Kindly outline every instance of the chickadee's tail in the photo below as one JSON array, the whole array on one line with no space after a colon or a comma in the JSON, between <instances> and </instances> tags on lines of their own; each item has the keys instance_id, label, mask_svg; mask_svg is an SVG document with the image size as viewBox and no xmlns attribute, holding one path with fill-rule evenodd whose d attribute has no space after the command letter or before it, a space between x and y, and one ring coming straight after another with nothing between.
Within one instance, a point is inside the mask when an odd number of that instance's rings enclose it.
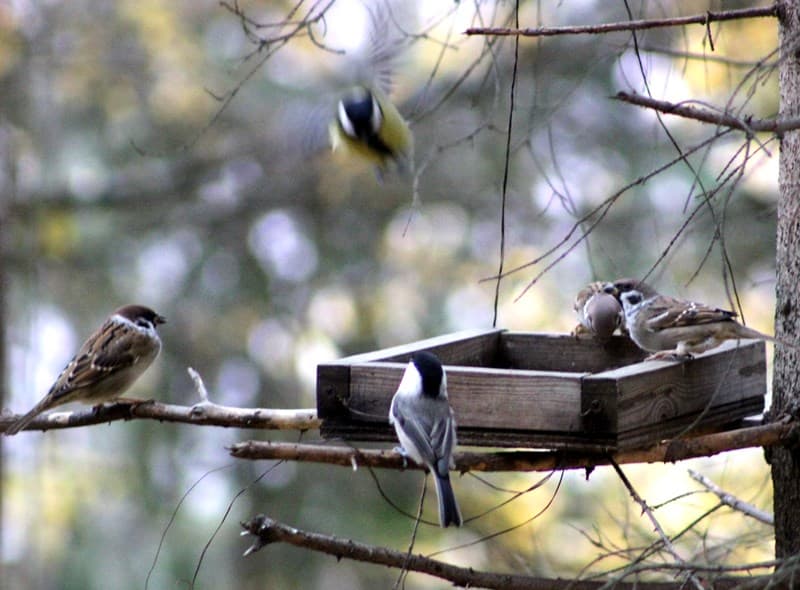
<instances>
[{"instance_id":1,"label":"chickadee's tail","mask_svg":"<svg viewBox=\"0 0 800 590\"><path fill-rule=\"evenodd\" d=\"M435 481L439 510L439 519L441 527L447 527L451 524L458 527L462 525L462 518L450 481L449 475L441 476L435 474Z\"/></svg>"}]
</instances>

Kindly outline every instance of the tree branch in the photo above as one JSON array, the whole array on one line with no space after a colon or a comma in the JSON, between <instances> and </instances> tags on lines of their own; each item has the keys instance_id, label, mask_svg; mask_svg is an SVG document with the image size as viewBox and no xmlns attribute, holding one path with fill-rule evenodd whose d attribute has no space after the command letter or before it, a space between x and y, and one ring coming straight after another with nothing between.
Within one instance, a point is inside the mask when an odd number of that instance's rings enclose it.
<instances>
[{"instance_id":1,"label":"tree branch","mask_svg":"<svg viewBox=\"0 0 800 590\"><path fill-rule=\"evenodd\" d=\"M766 511L761 510L753 505L738 498L722 489L712 481L703 475L689 468L688 472L690 476L708 490L718 496L720 502L761 522L769 525L774 526L774 516Z\"/></svg>"},{"instance_id":2,"label":"tree branch","mask_svg":"<svg viewBox=\"0 0 800 590\"><path fill-rule=\"evenodd\" d=\"M668 552L682 567L681 572L688 575L688 579L697 590L704 590L703 586L692 571L688 567L687 563L684 559L678 552L671 540L664 530L650 507L644 499L640 496L618 464L612 460L612 466L628 491L631 497L641 508L643 514L645 514L653 526L663 546Z\"/></svg>"},{"instance_id":3,"label":"tree branch","mask_svg":"<svg viewBox=\"0 0 800 590\"><path fill-rule=\"evenodd\" d=\"M562 451L534 451L458 452L454 454L456 469L461 472L474 471L494 472L499 471L548 471L560 469L590 469L596 466L607 465L613 460L619 464L638 463L673 462L691 458L709 456L728 451L751 447L782 445L786 441L792 440L797 426L796 422L781 422L767 425L740 429L690 438L668 441L638 450L622 451L609 455L585 454ZM285 460L323 463L351 467L355 469L360 466L391 469L422 468L410 462L405 466L401 455L393 450L358 449L351 447L257 441L243 441L229 447L231 455L236 458L254 460Z\"/></svg>"},{"instance_id":4,"label":"tree branch","mask_svg":"<svg viewBox=\"0 0 800 590\"><path fill-rule=\"evenodd\" d=\"M636 93L618 92L615 97L618 100L658 111L666 114L670 114L702 122L713 124L718 126L742 130L749 134L756 132L768 132L780 134L800 128L800 118L791 118L783 120L755 119L748 117L742 119L725 112L715 112L711 110L698 108L681 103L676 103L650 98Z\"/></svg>"},{"instance_id":5,"label":"tree branch","mask_svg":"<svg viewBox=\"0 0 800 590\"><path fill-rule=\"evenodd\" d=\"M253 535L253 544L244 552L245 557L251 555L269 544L280 542L331 555L339 559L344 558L422 573L446 580L459 587L513 590L548 590L552 589L575 590L597 590L609 586L607 581L570 580L478 571L472 568L463 568L423 556L365 544L346 539L301 530L278 522L264 515L258 515L249 521L241 523L244 530L241 535ZM707 588L724 589L741 587L752 584L761 588L770 578L749 576L708 580ZM678 590L683 586L676 582L646 582L638 581L628 582L614 581L612 587L616 590Z\"/></svg>"},{"instance_id":6,"label":"tree branch","mask_svg":"<svg viewBox=\"0 0 800 590\"><path fill-rule=\"evenodd\" d=\"M148 419L166 422L174 422L205 426L219 426L255 429L300 430L318 429L321 423L313 409L283 409L243 408L223 406L207 402L202 402L194 406L185 406L166 404L154 401L128 400L122 399L116 402L95 407L90 409L70 412L54 412L38 416L25 430L47 430L80 427L123 420ZM3 431L20 416L5 415L0 418L0 431Z\"/></svg>"},{"instance_id":7,"label":"tree branch","mask_svg":"<svg viewBox=\"0 0 800 590\"><path fill-rule=\"evenodd\" d=\"M718 22L741 19L777 16L777 4L767 6L714 12L689 16L660 19L632 20L614 23L607 23L596 25L545 27L518 29L510 28L475 27L467 29L463 34L470 35L513 36L541 37L564 35L589 34L602 34L623 31L631 31L696 24L708 25L713 22Z\"/></svg>"}]
</instances>

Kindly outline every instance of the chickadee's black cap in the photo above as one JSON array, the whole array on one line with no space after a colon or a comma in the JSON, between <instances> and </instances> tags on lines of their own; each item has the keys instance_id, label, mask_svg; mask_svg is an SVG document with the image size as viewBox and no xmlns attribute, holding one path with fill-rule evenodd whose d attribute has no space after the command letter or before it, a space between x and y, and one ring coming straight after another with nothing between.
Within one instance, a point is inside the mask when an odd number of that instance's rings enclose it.
<instances>
[{"instance_id":1,"label":"chickadee's black cap","mask_svg":"<svg viewBox=\"0 0 800 590\"><path fill-rule=\"evenodd\" d=\"M437 356L427 351L423 351L412 354L411 359L422 379L423 394L436 398L439 394L444 372L442 365Z\"/></svg>"},{"instance_id":2,"label":"chickadee's black cap","mask_svg":"<svg viewBox=\"0 0 800 590\"><path fill-rule=\"evenodd\" d=\"M356 137L363 139L375 134L378 130L373 128L375 102L372 94L367 91L363 91L352 95L342 100L342 104Z\"/></svg>"}]
</instances>

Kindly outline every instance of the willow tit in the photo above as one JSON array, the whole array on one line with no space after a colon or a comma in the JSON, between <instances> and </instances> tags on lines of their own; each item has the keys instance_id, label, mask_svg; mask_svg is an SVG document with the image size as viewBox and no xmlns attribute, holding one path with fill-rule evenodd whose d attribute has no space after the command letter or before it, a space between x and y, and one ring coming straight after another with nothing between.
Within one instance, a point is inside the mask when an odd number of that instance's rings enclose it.
<instances>
[{"instance_id":1,"label":"willow tit","mask_svg":"<svg viewBox=\"0 0 800 590\"><path fill-rule=\"evenodd\" d=\"M621 297L630 336L639 347L653 354L648 359L690 358L692 354L701 353L718 346L726 340L749 339L759 339L775 341L772 337L740 324L734 318L738 315L734 312L712 307L700 303L657 294L648 297L636 289L622 293Z\"/></svg>"},{"instance_id":2,"label":"willow tit","mask_svg":"<svg viewBox=\"0 0 800 590\"><path fill-rule=\"evenodd\" d=\"M434 476L439 508L439 521L442 528L450 525L461 526L462 519L450 481L449 470L454 467L452 455L456 442L456 426L453 412L448 402L445 372L439 359L428 351L413 354L391 403L389 420L394 426L404 454L420 464L426 466Z\"/></svg>"},{"instance_id":3,"label":"willow tit","mask_svg":"<svg viewBox=\"0 0 800 590\"><path fill-rule=\"evenodd\" d=\"M116 310L105 321L83 344L78 352L63 370L47 394L33 409L5 429L5 435L13 435L23 429L41 413L56 406L76 401L92 404L98 404L121 396L143 373L158 355L161 347L161 341L156 331L156 326L166 322L164 318L149 308L138 305L127 305Z\"/></svg>"}]
</instances>

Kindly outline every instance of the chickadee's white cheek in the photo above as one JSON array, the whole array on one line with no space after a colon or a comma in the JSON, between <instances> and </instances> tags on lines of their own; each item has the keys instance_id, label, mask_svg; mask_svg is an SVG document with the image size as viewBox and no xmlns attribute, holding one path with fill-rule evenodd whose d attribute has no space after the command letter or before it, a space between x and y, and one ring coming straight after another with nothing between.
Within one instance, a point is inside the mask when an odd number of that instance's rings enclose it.
<instances>
[{"instance_id":1,"label":"chickadee's white cheek","mask_svg":"<svg viewBox=\"0 0 800 590\"><path fill-rule=\"evenodd\" d=\"M347 114L343 103L341 101L338 106L338 120L345 134L349 136L354 137L355 133L351 122Z\"/></svg>"},{"instance_id":2,"label":"chickadee's white cheek","mask_svg":"<svg viewBox=\"0 0 800 590\"><path fill-rule=\"evenodd\" d=\"M404 395L419 395L422 391L422 380L420 374L413 366L409 366L405 371L398 387L397 393Z\"/></svg>"},{"instance_id":3,"label":"chickadee's white cheek","mask_svg":"<svg viewBox=\"0 0 800 590\"><path fill-rule=\"evenodd\" d=\"M373 98L372 104L373 112L372 111L371 125L374 132L376 133L380 130L382 123L382 112L380 107L377 101Z\"/></svg>"}]
</instances>

